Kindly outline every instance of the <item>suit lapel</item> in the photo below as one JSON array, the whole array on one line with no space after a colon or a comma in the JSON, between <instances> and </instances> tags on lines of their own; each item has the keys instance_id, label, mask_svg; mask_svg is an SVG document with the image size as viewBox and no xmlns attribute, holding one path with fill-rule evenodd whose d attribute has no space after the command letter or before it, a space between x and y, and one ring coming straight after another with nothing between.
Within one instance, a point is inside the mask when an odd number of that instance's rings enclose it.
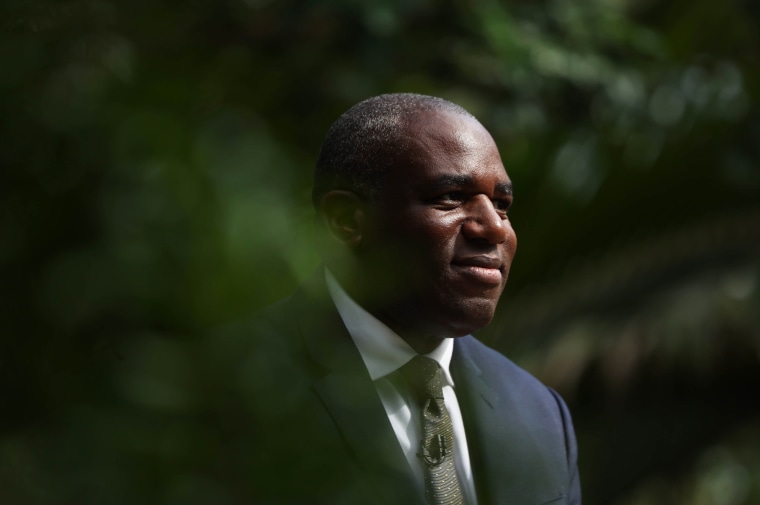
<instances>
[{"instance_id":1,"label":"suit lapel","mask_svg":"<svg viewBox=\"0 0 760 505\"><path fill-rule=\"evenodd\" d=\"M479 505L505 503L499 500L498 476L492 474L493 465L496 460L496 456L501 450L499 442L492 435L498 428L498 419L497 414L498 398L491 386L484 381L481 370L471 358L465 347L461 345L461 339L456 339L455 348L450 367L464 423L473 474L475 480L477 497Z\"/></svg>"},{"instance_id":2,"label":"suit lapel","mask_svg":"<svg viewBox=\"0 0 760 505\"><path fill-rule=\"evenodd\" d=\"M528 404L536 398L526 399L522 397L525 385L522 378L503 366L498 366L498 370L491 370L487 357L478 348L479 344L469 335L456 340L451 369L463 417L478 498L479 505L510 503L517 503L529 505L550 503L562 497L562 486L558 480L562 473L550 462L554 461L542 427L548 421L536 416L536 411Z\"/></svg>"},{"instance_id":3,"label":"suit lapel","mask_svg":"<svg viewBox=\"0 0 760 505\"><path fill-rule=\"evenodd\" d=\"M298 315L300 331L305 351L312 365L313 390L319 398L344 439L348 449L373 484L373 490L386 504L415 503L421 499L404 455L399 445L374 385L352 340L330 298L325 285L323 272L320 268L313 277L293 296L294 316Z\"/></svg>"}]
</instances>

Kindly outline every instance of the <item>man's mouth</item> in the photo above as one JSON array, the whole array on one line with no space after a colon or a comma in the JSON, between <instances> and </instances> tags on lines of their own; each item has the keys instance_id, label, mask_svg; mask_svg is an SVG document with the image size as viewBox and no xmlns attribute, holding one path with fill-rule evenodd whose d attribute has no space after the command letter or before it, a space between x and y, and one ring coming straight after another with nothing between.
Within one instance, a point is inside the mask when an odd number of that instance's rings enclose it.
<instances>
[{"instance_id":1,"label":"man's mouth","mask_svg":"<svg viewBox=\"0 0 760 505\"><path fill-rule=\"evenodd\" d=\"M503 263L500 258L491 256L481 255L457 258L451 262L455 270L472 279L481 283L489 285L500 285L503 280Z\"/></svg>"}]
</instances>

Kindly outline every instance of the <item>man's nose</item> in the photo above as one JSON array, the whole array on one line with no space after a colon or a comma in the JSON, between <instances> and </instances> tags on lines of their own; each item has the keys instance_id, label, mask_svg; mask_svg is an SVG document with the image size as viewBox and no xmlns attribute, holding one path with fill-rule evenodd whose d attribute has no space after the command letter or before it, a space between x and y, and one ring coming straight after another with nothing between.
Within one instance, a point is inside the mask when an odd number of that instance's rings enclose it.
<instances>
[{"instance_id":1,"label":"man's nose","mask_svg":"<svg viewBox=\"0 0 760 505\"><path fill-rule=\"evenodd\" d=\"M508 219L504 218L502 214L498 212L493 203L486 195L478 195L469 201L468 215L462 226L462 230L465 236L470 239L482 239L494 244L502 243L507 240L510 225Z\"/></svg>"}]
</instances>

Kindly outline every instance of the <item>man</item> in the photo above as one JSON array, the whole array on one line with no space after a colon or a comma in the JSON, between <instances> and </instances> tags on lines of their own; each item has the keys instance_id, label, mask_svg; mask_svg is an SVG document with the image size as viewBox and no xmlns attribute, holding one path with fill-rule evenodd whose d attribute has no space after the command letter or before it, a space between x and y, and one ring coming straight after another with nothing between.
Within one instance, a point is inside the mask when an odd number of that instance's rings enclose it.
<instances>
[{"instance_id":1,"label":"man","mask_svg":"<svg viewBox=\"0 0 760 505\"><path fill-rule=\"evenodd\" d=\"M491 322L515 253L516 237L507 214L513 198L512 187L492 137L475 118L459 106L438 98L411 94L390 94L367 99L343 114L329 130L317 161L313 197L324 265L293 296L262 312L236 335L238 362L232 367L250 387L245 390L247 408L253 409L253 441L241 454L256 454L256 463L248 465L258 502L287 503L343 503L430 504L447 503L527 505L581 503L575 444L570 417L562 399L524 371L468 334Z\"/></svg>"}]
</instances>

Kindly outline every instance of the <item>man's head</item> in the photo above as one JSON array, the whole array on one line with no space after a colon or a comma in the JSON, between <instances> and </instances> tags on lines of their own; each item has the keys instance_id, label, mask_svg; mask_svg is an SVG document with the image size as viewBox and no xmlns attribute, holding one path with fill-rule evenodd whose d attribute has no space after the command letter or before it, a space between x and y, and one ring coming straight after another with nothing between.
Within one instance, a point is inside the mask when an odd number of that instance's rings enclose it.
<instances>
[{"instance_id":1,"label":"man's head","mask_svg":"<svg viewBox=\"0 0 760 505\"><path fill-rule=\"evenodd\" d=\"M371 98L351 108L329 130L317 163L313 198L319 221L324 224L332 245L324 260L348 292L369 311L392 328L419 352L425 352L444 338L464 335L489 324L506 280L517 242L506 213L512 201L511 184L491 136L474 117L458 106L438 98L407 94L392 94Z\"/></svg>"}]
</instances>

